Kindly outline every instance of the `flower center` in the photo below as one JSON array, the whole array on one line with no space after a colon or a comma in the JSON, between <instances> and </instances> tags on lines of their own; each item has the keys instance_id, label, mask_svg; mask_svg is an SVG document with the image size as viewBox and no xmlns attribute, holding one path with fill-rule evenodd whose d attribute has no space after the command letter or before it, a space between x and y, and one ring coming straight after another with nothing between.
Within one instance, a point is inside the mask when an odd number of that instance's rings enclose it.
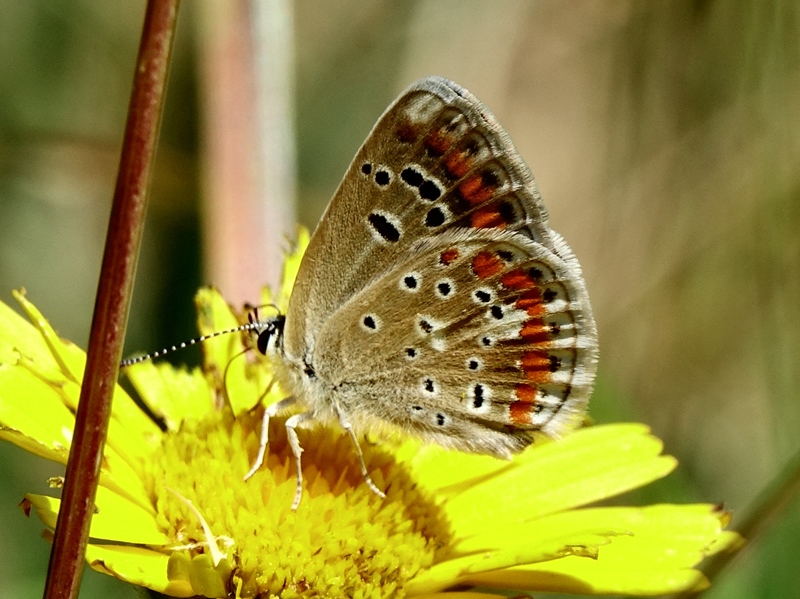
<instances>
[{"instance_id":1,"label":"flower center","mask_svg":"<svg viewBox=\"0 0 800 599\"><path fill-rule=\"evenodd\" d=\"M430 497L424 496L401 463L397 463L390 452L364 443L364 458L372 478L387 495L385 500L373 494L364 482L349 438L325 427L298 432L303 448L304 496L297 512L291 510L296 485L294 460L286 438L283 418L272 419L267 457L261 469L247 481L243 479L257 451L260 419L246 415L234 419L227 409L194 423L184 423L179 433L167 433L148 470L147 481L162 528L175 540L176 547L191 554L208 553L208 538L197 515L202 516L214 537L230 539L218 545L234 565L230 588L239 588L240 597L280 596L287 590L291 596L402 596L403 583L441 559L452 538L448 522Z\"/></svg>"}]
</instances>

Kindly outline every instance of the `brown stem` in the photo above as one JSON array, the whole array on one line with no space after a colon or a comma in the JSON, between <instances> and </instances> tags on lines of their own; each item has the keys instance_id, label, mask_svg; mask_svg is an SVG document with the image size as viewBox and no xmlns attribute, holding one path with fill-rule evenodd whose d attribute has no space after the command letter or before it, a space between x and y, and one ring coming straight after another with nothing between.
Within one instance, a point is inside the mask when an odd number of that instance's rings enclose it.
<instances>
[{"instance_id":1,"label":"brown stem","mask_svg":"<svg viewBox=\"0 0 800 599\"><path fill-rule=\"evenodd\" d=\"M116 384L137 260L143 229L148 187L161 117L179 0L150 0L147 5L128 114L89 342L86 366L53 544L44 594L44 599L77 599L103 451L111 410L112 394Z\"/></svg>"}]
</instances>

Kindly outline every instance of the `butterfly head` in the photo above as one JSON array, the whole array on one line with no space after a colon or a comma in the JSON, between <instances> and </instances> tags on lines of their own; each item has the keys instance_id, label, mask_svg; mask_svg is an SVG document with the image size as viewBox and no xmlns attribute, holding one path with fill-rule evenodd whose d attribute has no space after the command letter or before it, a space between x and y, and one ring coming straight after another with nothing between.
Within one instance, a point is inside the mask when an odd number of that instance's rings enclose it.
<instances>
[{"instance_id":1,"label":"butterfly head","mask_svg":"<svg viewBox=\"0 0 800 599\"><path fill-rule=\"evenodd\" d=\"M256 311L249 315L249 321L252 326L252 330L256 336L256 346L259 352L266 356L278 353L282 349L283 332L285 321L285 315L279 315L263 320L259 319Z\"/></svg>"}]
</instances>

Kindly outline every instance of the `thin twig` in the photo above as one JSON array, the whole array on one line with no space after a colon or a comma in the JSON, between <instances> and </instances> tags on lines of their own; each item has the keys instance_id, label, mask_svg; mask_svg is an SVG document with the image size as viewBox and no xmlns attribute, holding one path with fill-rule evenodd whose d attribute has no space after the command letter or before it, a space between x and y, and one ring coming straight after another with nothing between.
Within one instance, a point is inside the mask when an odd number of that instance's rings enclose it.
<instances>
[{"instance_id":1,"label":"thin twig","mask_svg":"<svg viewBox=\"0 0 800 599\"><path fill-rule=\"evenodd\" d=\"M104 445L111 411L111 401L117 378L138 254L142 235L148 187L161 117L179 0L150 0L146 10L128 114L89 342L86 367L54 539L44 594L44 599L76 599L79 590Z\"/></svg>"}]
</instances>

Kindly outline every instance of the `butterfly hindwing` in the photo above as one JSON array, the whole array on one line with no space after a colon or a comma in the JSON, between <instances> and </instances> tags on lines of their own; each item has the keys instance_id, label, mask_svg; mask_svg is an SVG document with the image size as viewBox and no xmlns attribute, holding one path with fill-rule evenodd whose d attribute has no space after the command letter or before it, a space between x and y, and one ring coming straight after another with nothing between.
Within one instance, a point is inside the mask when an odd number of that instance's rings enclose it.
<instances>
[{"instance_id":1,"label":"butterfly hindwing","mask_svg":"<svg viewBox=\"0 0 800 599\"><path fill-rule=\"evenodd\" d=\"M554 437L579 424L591 390L595 364L595 342L583 288L572 279L570 265L549 250L520 235L506 232L461 230L422 242L405 260L356 295L331 317L319 334L317 349L321 376L342 385L341 407L349 413L361 412L458 449L504 455L531 441L525 431L541 431Z\"/></svg>"}]
</instances>

